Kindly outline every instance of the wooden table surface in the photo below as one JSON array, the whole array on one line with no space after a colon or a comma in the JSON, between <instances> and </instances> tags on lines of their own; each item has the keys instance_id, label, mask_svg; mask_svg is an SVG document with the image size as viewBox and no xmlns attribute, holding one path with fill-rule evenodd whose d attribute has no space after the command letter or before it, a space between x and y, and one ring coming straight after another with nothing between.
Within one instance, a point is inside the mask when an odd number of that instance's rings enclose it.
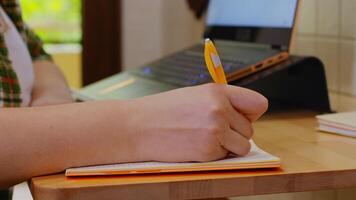
<instances>
[{"instance_id":1,"label":"wooden table surface","mask_svg":"<svg viewBox=\"0 0 356 200\"><path fill-rule=\"evenodd\" d=\"M356 187L356 139L315 131L317 123L314 117L316 113L310 112L297 111L285 113L276 113L266 116L255 124L255 142L263 149L281 158L283 168L271 170L255 170L212 172L172 174L119 176L105 177L67 178L62 174L33 178L31 186L33 195L36 200L79 199L173 199L188 199L211 198L279 193ZM348 100L331 97L335 101L349 101L352 105L356 100L352 98ZM356 107L344 107L340 109L349 110Z\"/></svg>"}]
</instances>

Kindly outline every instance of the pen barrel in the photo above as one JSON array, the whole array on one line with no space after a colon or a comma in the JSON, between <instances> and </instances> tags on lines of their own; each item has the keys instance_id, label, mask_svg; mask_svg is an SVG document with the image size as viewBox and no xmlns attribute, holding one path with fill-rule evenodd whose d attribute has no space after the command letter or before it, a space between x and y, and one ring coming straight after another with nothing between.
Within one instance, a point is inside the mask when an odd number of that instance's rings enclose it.
<instances>
[{"instance_id":1,"label":"pen barrel","mask_svg":"<svg viewBox=\"0 0 356 200\"><path fill-rule=\"evenodd\" d=\"M222 66L219 67L215 69L216 71L217 76L218 74L217 79L218 77L218 81L217 83L223 84L227 84L226 76L224 70Z\"/></svg>"}]
</instances>

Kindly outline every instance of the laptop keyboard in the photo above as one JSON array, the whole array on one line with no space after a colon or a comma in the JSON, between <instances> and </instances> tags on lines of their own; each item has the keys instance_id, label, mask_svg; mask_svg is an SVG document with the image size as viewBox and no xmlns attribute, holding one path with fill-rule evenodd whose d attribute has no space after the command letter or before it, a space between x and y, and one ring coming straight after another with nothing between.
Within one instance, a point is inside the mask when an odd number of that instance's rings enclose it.
<instances>
[{"instance_id":1,"label":"laptop keyboard","mask_svg":"<svg viewBox=\"0 0 356 200\"><path fill-rule=\"evenodd\" d=\"M205 62L204 55L200 53L192 51L186 51L163 59L157 62L150 65L144 67L134 72L136 75L143 76L147 78L151 78L168 83L174 84L180 86L190 86L197 85L205 83L212 82L212 79L207 69ZM225 58L221 59L226 75L237 70L238 70L247 65L247 61L240 60L236 59L229 59Z\"/></svg>"}]
</instances>

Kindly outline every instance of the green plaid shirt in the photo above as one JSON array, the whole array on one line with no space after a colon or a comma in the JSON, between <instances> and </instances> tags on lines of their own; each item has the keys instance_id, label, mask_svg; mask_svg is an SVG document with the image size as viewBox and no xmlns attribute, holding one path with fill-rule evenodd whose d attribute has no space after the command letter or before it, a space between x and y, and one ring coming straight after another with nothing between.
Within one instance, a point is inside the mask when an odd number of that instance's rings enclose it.
<instances>
[{"instance_id":1,"label":"green plaid shirt","mask_svg":"<svg viewBox=\"0 0 356 200\"><path fill-rule=\"evenodd\" d=\"M21 90L16 73L12 67L12 64L9 58L8 50L6 46L4 37L3 33L0 33L0 107L19 107L22 101L21 98ZM12 21L21 35L29 50L32 60L36 60L40 59L45 60L51 60L51 57L44 51L42 42L27 26L23 21L22 17L21 10L18 0L0 0L0 4L9 17Z\"/></svg>"}]
</instances>

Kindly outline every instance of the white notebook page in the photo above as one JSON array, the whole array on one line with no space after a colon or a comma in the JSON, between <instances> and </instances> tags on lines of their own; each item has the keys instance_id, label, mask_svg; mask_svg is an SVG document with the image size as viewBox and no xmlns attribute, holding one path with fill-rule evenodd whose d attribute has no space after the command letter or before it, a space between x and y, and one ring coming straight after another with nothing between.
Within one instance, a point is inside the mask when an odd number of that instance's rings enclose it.
<instances>
[{"instance_id":1,"label":"white notebook page","mask_svg":"<svg viewBox=\"0 0 356 200\"><path fill-rule=\"evenodd\" d=\"M154 173L154 170L159 170L155 172L163 171L164 172L168 172L171 170L178 172L179 171L202 171L212 169L240 169L261 168L278 167L280 164L280 159L262 150L256 146L254 142L251 142L252 146L251 150L249 154L243 157L230 156L228 158L216 161L200 163L195 162L183 163L175 163L153 162L128 163L108 165L94 166L66 169L66 176L97 175L127 174L138 173Z\"/></svg>"}]
</instances>

